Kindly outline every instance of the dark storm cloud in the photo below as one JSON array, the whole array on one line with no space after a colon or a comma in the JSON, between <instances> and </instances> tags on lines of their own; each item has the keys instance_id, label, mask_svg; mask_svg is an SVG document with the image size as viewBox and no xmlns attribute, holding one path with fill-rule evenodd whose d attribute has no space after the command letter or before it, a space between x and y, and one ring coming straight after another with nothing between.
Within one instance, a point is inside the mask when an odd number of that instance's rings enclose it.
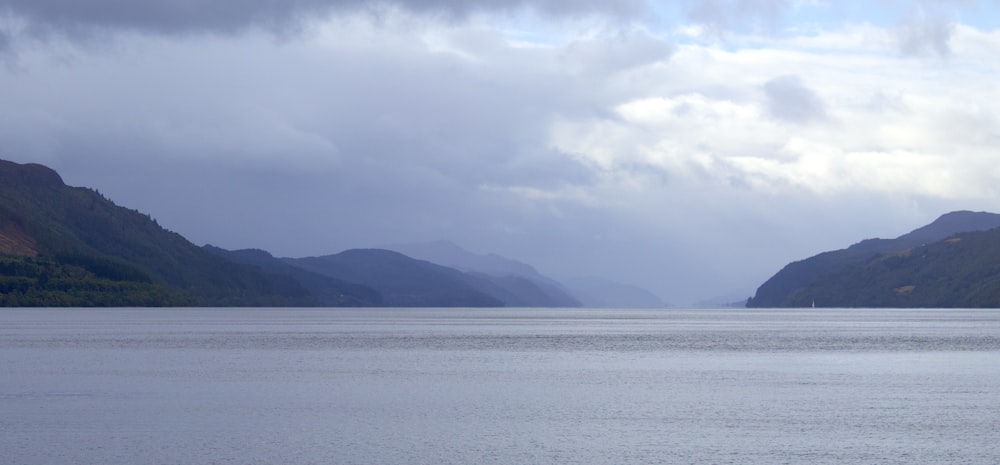
<instances>
[{"instance_id":1,"label":"dark storm cloud","mask_svg":"<svg viewBox=\"0 0 1000 465\"><path fill-rule=\"evenodd\" d=\"M12 154L35 154L81 185L97 186L116 199L127 199L130 207L156 213L161 221L197 241L232 247L263 247L285 254L327 253L351 246L455 237L458 233L488 235L520 220L497 211L519 209L506 203L508 185L542 191L595 183L591 169L547 145L547 123L554 113L583 114L608 105L597 81L614 69L569 77L565 64L590 58L547 48L513 47L491 32L460 25L440 31L444 52L406 35L390 34L387 27L361 21L336 28L344 38L328 44L321 36L279 45L254 33L240 39L205 37L195 42L137 38L127 44L144 52L120 63L99 54L86 56L101 66L67 66L31 60L32 80L0 74L0 95L38 112L13 111L16 106L0 109L0 137ZM641 51L627 60L611 60L610 66L637 66L662 54L649 52L663 49L642 33L634 38ZM55 87L64 95L86 95L81 99L48 98ZM185 190L170 186L178 179L186 180ZM296 236L294 244L269 239ZM297 231L283 231L287 224L299 224Z\"/></svg>"},{"instance_id":2,"label":"dark storm cloud","mask_svg":"<svg viewBox=\"0 0 1000 465\"><path fill-rule=\"evenodd\" d=\"M644 2L637 0L609 2L598 0L489 0L467 1L432 0L392 0L377 2L361 0L142 0L6 0L0 7L0 14L5 13L27 21L30 28L40 32L84 32L96 29L120 29L162 33L208 32L217 33L229 33L252 27L282 30L295 29L304 18L324 15L339 11L371 11L377 13L380 9L398 7L408 11L458 17L481 11L502 11L529 8L548 15L565 16L596 14L626 17L641 14L644 10Z\"/></svg>"},{"instance_id":3,"label":"dark storm cloud","mask_svg":"<svg viewBox=\"0 0 1000 465\"><path fill-rule=\"evenodd\" d=\"M824 103L811 89L806 86L798 76L788 75L774 78L765 83L763 88L767 99L766 108L770 116L782 121L800 124L826 120L827 116Z\"/></svg>"},{"instance_id":4,"label":"dark storm cloud","mask_svg":"<svg viewBox=\"0 0 1000 465\"><path fill-rule=\"evenodd\" d=\"M6 52L11 46L11 37L8 33L1 29L0 30L0 55Z\"/></svg>"}]
</instances>

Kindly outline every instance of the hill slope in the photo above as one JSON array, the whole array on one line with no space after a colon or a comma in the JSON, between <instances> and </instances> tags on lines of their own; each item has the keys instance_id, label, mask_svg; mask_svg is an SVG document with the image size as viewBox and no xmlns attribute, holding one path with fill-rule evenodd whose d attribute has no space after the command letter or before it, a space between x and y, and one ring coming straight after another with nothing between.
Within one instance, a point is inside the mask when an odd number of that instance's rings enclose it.
<instances>
[{"instance_id":1,"label":"hill slope","mask_svg":"<svg viewBox=\"0 0 1000 465\"><path fill-rule=\"evenodd\" d=\"M852 264L836 273L826 276L799 292L792 301L793 305L804 306L814 301L819 306L860 307L916 307L939 308L964 307L1000 307L1000 228L987 231L961 233L945 240L893 253L881 254L861 263Z\"/></svg>"},{"instance_id":2,"label":"hill slope","mask_svg":"<svg viewBox=\"0 0 1000 465\"><path fill-rule=\"evenodd\" d=\"M221 256L233 262L253 266L266 273L273 275L290 277L299 283L315 298L318 305L327 306L339 306L359 307L378 306L382 304L382 297L378 292L369 287L333 278L293 266L263 250L255 249L248 249L231 251L212 246L207 244L203 249L213 254Z\"/></svg>"},{"instance_id":3,"label":"hill slope","mask_svg":"<svg viewBox=\"0 0 1000 465\"><path fill-rule=\"evenodd\" d=\"M21 164L0 160L0 253L4 261L0 270L0 305L83 305L116 306L128 305L279 306L317 305L316 299L294 278L264 273L252 267L235 263L201 249L178 234L165 230L147 215L118 206L94 190L67 186L55 171L38 164Z\"/></svg>"},{"instance_id":4,"label":"hill slope","mask_svg":"<svg viewBox=\"0 0 1000 465\"><path fill-rule=\"evenodd\" d=\"M758 288L756 295L747 302L748 307L799 307L811 305L813 301L822 306L907 306L920 307L937 306L950 307L967 305L980 306L997 306L1000 302L990 304L967 295L974 287L986 285L979 279L990 279L993 268L989 261L975 259L976 249L984 257L990 257L994 246L990 241L991 233L974 240L952 238L955 234L988 230L1000 227L1000 215L990 213L961 211L943 215L932 223L895 239L872 239L863 241L846 249L823 253L807 259L789 264ZM955 257L966 257L965 265L957 261ZM938 276L937 281L929 281L931 276ZM937 254L942 250L954 252Z\"/></svg>"},{"instance_id":5,"label":"hill slope","mask_svg":"<svg viewBox=\"0 0 1000 465\"><path fill-rule=\"evenodd\" d=\"M495 254L479 254L468 251L449 241L440 241L392 245L387 248L415 258L458 269L491 282L495 288L485 291L505 302L507 306L556 307L645 308L656 308L665 306L660 298L640 287L619 283L599 277L581 277L553 279L540 273L531 265Z\"/></svg>"},{"instance_id":6,"label":"hill slope","mask_svg":"<svg viewBox=\"0 0 1000 465\"><path fill-rule=\"evenodd\" d=\"M490 285L479 289L503 301L506 306L529 307L578 307L582 304L562 284L551 278L544 276L528 264L493 254L478 254L470 252L449 241L435 241L431 242L393 245L386 248L420 260L423 260L469 273L484 281L488 281Z\"/></svg>"},{"instance_id":7,"label":"hill slope","mask_svg":"<svg viewBox=\"0 0 1000 465\"><path fill-rule=\"evenodd\" d=\"M490 287L489 283L478 282L473 277L451 268L412 258L394 251L378 249L354 249L332 255L313 257L284 259L288 264L336 279L361 284L374 289L382 295L384 305L403 307L500 307L505 306L502 301L481 290Z\"/></svg>"}]
</instances>

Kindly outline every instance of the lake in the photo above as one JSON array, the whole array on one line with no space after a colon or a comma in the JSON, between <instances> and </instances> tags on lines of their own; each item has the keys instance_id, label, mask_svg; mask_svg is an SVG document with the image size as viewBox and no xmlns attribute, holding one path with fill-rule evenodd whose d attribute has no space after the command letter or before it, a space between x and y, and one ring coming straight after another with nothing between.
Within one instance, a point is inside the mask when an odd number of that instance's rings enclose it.
<instances>
[{"instance_id":1,"label":"lake","mask_svg":"<svg viewBox=\"0 0 1000 465\"><path fill-rule=\"evenodd\" d=\"M659 310L515 309L10 309L0 311L0 462L9 464L355 464L896 463L1000 464L1000 310L733 309Z\"/></svg>"}]
</instances>

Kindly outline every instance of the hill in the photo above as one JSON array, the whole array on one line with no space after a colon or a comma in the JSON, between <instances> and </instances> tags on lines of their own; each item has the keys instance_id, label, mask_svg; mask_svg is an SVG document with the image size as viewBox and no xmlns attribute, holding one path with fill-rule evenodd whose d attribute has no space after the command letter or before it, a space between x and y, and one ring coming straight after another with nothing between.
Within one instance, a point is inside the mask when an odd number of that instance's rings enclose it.
<instances>
[{"instance_id":1,"label":"hill","mask_svg":"<svg viewBox=\"0 0 1000 465\"><path fill-rule=\"evenodd\" d=\"M482 290L493 288L490 284L454 269L412 258L397 252L380 249L354 249L332 255L302 258L285 258L285 262L293 266L340 280L354 282L374 289L381 294L384 305L402 307L503 307L503 301Z\"/></svg>"},{"instance_id":2,"label":"hill","mask_svg":"<svg viewBox=\"0 0 1000 465\"><path fill-rule=\"evenodd\" d=\"M165 305L232 306L293 306L322 304L293 277L265 273L254 267L238 264L204 250L177 234L161 227L150 216L117 205L94 190L67 186L55 171L39 164L21 164L0 160L0 305L39 306L161 306Z\"/></svg>"},{"instance_id":3,"label":"hill","mask_svg":"<svg viewBox=\"0 0 1000 465\"><path fill-rule=\"evenodd\" d=\"M358 284L330 277L293 266L263 250L257 249L248 249L231 251L209 245L202 248L211 253L225 258L233 262L253 266L270 275L286 276L298 282L315 298L315 304L323 306L350 307L359 307L378 306L382 305L382 296L372 288Z\"/></svg>"},{"instance_id":4,"label":"hill","mask_svg":"<svg viewBox=\"0 0 1000 465\"><path fill-rule=\"evenodd\" d=\"M822 306L929 307L985 306L1000 306L1000 301L982 297L989 294L997 269L989 260L998 245L990 241L1000 238L993 229L1000 227L1000 215L982 212L959 211L943 215L932 223L895 239L869 239L842 250L827 252L788 265L762 285L747 303L747 307L802 307L816 304Z\"/></svg>"},{"instance_id":5,"label":"hill","mask_svg":"<svg viewBox=\"0 0 1000 465\"><path fill-rule=\"evenodd\" d=\"M479 254L473 253L449 241L442 241L392 245L386 248L417 259L456 269L475 276L481 281L487 281L488 285L480 282L474 284L481 290L501 300L506 306L527 307L580 307L582 303L559 282L540 273L531 265L495 254Z\"/></svg>"},{"instance_id":6,"label":"hill","mask_svg":"<svg viewBox=\"0 0 1000 465\"><path fill-rule=\"evenodd\" d=\"M385 248L419 259L454 268L477 276L492 283L495 289L485 291L502 300L508 306L553 307L646 308L657 308L665 306L659 297L640 287L619 283L599 277L578 277L554 279L540 273L531 265L496 254L479 254L468 251L450 241L440 240L428 242L392 245Z\"/></svg>"}]
</instances>

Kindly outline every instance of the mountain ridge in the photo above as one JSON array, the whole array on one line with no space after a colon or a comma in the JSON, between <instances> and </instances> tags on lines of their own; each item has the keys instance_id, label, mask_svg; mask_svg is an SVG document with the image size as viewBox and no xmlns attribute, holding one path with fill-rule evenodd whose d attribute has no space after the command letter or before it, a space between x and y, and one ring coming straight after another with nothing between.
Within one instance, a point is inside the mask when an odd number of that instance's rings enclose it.
<instances>
[{"instance_id":1,"label":"mountain ridge","mask_svg":"<svg viewBox=\"0 0 1000 465\"><path fill-rule=\"evenodd\" d=\"M845 249L824 252L802 260L791 262L759 287L755 295L747 300L747 307L774 307L807 306L812 305L812 295L817 285L823 286L831 280L849 281L844 273L860 273L860 267L867 263L876 263L889 257L909 254L915 248L937 244L959 234L993 230L1000 227L1000 214L986 212L954 211L942 215L932 222L894 239L867 239L854 244ZM851 292L846 288L842 288L845 296L841 298L825 295L823 305L857 304L863 301L849 299L846 295ZM876 277L869 276L870 281Z\"/></svg>"},{"instance_id":2,"label":"mountain ridge","mask_svg":"<svg viewBox=\"0 0 1000 465\"><path fill-rule=\"evenodd\" d=\"M494 253L480 254L469 251L449 240L433 241L391 245L384 247L418 258L483 276L501 287L520 287L522 294L529 291L523 286L529 286L542 292L529 302L531 306L540 306L606 308L660 308L666 306L660 298L649 291L638 286L616 282L606 278L594 276L553 278L545 275L529 264ZM508 305L519 305L509 301Z\"/></svg>"},{"instance_id":3,"label":"mountain ridge","mask_svg":"<svg viewBox=\"0 0 1000 465\"><path fill-rule=\"evenodd\" d=\"M207 252L176 233L163 228L149 215L117 205L94 189L67 186L57 172L39 164L21 164L0 159L0 240L3 265L0 269L0 304L27 306L304 306L318 303L298 282L285 276L272 275Z\"/></svg>"},{"instance_id":4,"label":"mountain ridge","mask_svg":"<svg viewBox=\"0 0 1000 465\"><path fill-rule=\"evenodd\" d=\"M332 255L282 259L288 264L336 279L349 280L374 289L382 294L384 304L388 306L409 307L439 306L444 307L504 307L502 301L476 288L468 282L467 276L460 271L425 261L415 259L394 251L379 249L351 249Z\"/></svg>"},{"instance_id":5,"label":"mountain ridge","mask_svg":"<svg viewBox=\"0 0 1000 465\"><path fill-rule=\"evenodd\" d=\"M581 302L561 282L540 273L531 265L493 253L485 254L473 253L448 240L434 241L391 245L384 247L414 258L456 269L477 276L482 280L489 281L489 285L478 283L484 290L505 302L507 306L532 307L581 307Z\"/></svg>"}]
</instances>

